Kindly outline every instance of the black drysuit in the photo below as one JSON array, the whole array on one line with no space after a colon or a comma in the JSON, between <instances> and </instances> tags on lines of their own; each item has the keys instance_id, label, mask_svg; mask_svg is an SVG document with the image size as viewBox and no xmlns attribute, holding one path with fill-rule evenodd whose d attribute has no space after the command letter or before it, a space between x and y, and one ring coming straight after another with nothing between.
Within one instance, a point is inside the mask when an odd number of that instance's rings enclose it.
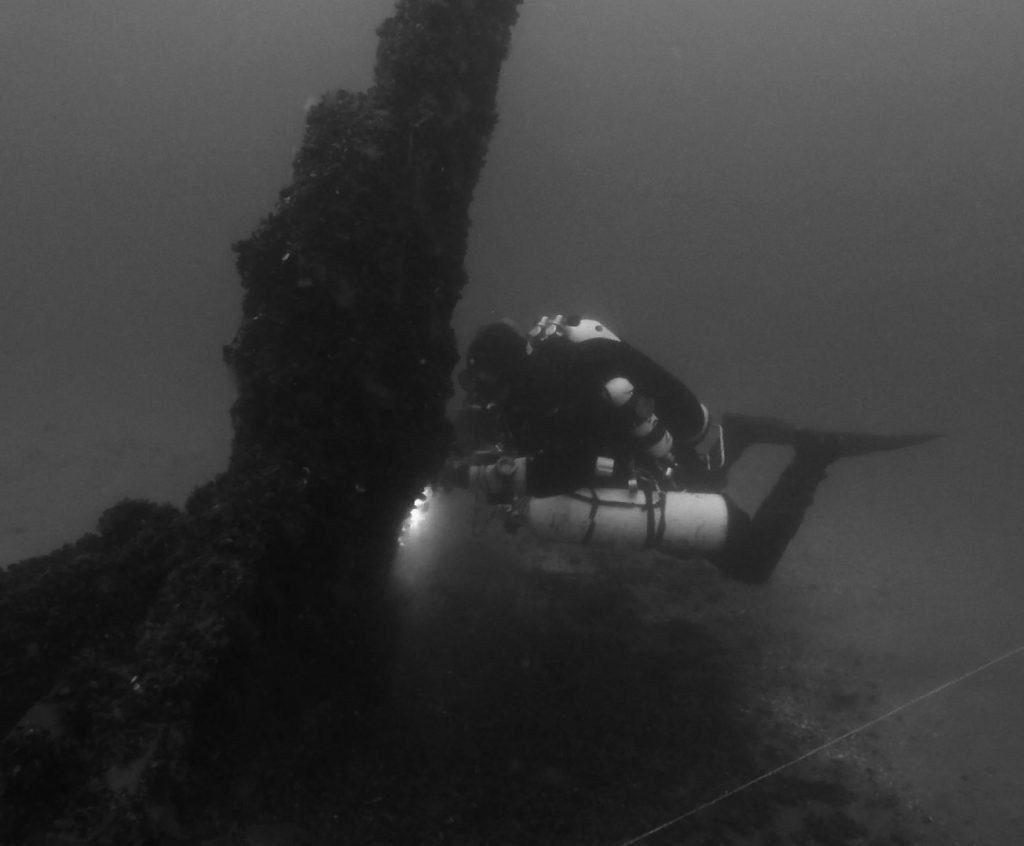
<instances>
[{"instance_id":1,"label":"black drysuit","mask_svg":"<svg viewBox=\"0 0 1024 846\"><path fill-rule=\"evenodd\" d=\"M530 457L527 475L528 493L541 496L563 493L592 483L597 457L614 458L618 473L623 474L632 460L641 466L654 460L648 453L650 441L660 439L665 429L670 433L676 460L683 459L707 429L707 411L687 386L644 354L622 341L599 338L575 343L559 336L539 343L512 380L510 395L504 406L504 418L511 446ZM607 387L614 380L627 380L633 394L630 400L619 406L609 397ZM660 425L644 438L632 432L651 410Z\"/></svg>"},{"instance_id":2,"label":"black drysuit","mask_svg":"<svg viewBox=\"0 0 1024 846\"><path fill-rule=\"evenodd\" d=\"M636 423L652 409L661 427L671 433L677 475L689 488L709 490L724 484L724 474L694 475L693 446L704 437L709 423L706 409L685 384L640 351L622 341L597 337L577 343L559 335L540 342L512 377L509 396L503 406L506 446L527 457L527 493L538 497L564 494L594 483L595 461L600 456L614 459L620 482L633 462L640 466L652 459L646 450L652 436L636 438ZM767 581L797 529L831 458L798 451L752 519L726 496L730 516L725 547L707 557L722 570L738 580L757 583ZM606 387L616 379L626 379L634 392L629 402L616 406ZM726 422L726 445L731 436ZM741 432L735 440L745 444Z\"/></svg>"}]
</instances>

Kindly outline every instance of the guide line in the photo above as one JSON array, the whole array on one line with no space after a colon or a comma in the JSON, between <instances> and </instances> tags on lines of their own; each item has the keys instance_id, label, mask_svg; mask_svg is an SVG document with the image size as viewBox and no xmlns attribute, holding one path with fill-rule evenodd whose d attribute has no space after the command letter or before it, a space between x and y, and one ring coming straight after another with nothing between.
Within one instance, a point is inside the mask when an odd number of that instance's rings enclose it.
<instances>
[{"instance_id":1,"label":"guide line","mask_svg":"<svg viewBox=\"0 0 1024 846\"><path fill-rule=\"evenodd\" d=\"M686 812L653 828L637 837L623 842L619 846L632 846L713 806L835 745L860 733L871 727L968 679L1024 651L1024 643L930 690L915 697L821 745L734 788L730 789Z\"/></svg>"}]
</instances>

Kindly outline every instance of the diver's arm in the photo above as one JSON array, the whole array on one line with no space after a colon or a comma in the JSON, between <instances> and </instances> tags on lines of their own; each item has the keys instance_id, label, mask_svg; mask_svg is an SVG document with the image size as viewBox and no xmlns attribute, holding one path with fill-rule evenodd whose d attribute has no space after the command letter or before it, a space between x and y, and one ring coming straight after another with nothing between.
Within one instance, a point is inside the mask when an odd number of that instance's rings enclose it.
<instances>
[{"instance_id":1,"label":"diver's arm","mask_svg":"<svg viewBox=\"0 0 1024 846\"><path fill-rule=\"evenodd\" d=\"M655 400L636 388L634 381L624 376L616 376L606 381L603 387L604 400L610 411L616 436L627 454L644 463L653 462L664 467L671 467L675 462L674 452L675 440L672 432L659 417L655 410Z\"/></svg>"},{"instance_id":2,"label":"diver's arm","mask_svg":"<svg viewBox=\"0 0 1024 846\"><path fill-rule=\"evenodd\" d=\"M607 359L603 369L603 380L607 390L608 383L617 378L626 379L635 395L634 404L644 400L653 405L657 418L672 435L677 446L696 444L706 435L709 425L708 409L685 383L645 354L626 343L605 347ZM615 397L607 396L607 401L612 401Z\"/></svg>"},{"instance_id":3,"label":"diver's arm","mask_svg":"<svg viewBox=\"0 0 1024 846\"><path fill-rule=\"evenodd\" d=\"M543 451L537 455L527 459L525 469L525 490L529 495L543 497L569 493L592 483L594 478L595 456L588 450L568 449L557 451Z\"/></svg>"},{"instance_id":4,"label":"diver's arm","mask_svg":"<svg viewBox=\"0 0 1024 846\"><path fill-rule=\"evenodd\" d=\"M594 460L589 454L573 450L572 451L544 453L531 457L502 456L492 464L463 465L461 480L456 475L455 484L476 490L492 504L510 503L518 497L526 495L540 497L552 496L570 493L593 482Z\"/></svg>"}]
</instances>

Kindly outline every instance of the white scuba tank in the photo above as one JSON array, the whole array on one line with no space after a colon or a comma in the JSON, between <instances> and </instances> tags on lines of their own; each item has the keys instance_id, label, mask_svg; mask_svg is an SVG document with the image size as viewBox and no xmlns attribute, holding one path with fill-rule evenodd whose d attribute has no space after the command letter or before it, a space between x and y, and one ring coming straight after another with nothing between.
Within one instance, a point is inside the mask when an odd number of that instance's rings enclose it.
<instances>
[{"instance_id":1,"label":"white scuba tank","mask_svg":"<svg viewBox=\"0 0 1024 846\"><path fill-rule=\"evenodd\" d=\"M723 548L728 527L728 511L725 498L717 494L682 492L650 492L615 489L581 489L573 494L541 498L533 497L526 502L522 511L526 523L537 536L549 541L617 548L656 548L664 552L684 555L710 552Z\"/></svg>"}]
</instances>

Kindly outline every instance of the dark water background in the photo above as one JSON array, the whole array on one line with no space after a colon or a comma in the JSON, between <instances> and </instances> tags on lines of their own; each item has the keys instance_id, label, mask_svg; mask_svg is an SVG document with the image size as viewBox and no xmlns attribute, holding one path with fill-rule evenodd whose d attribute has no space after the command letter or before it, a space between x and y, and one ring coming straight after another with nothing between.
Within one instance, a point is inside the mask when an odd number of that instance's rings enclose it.
<instances>
[{"instance_id":1,"label":"dark water background","mask_svg":"<svg viewBox=\"0 0 1024 846\"><path fill-rule=\"evenodd\" d=\"M501 121L472 213L471 285L456 317L462 339L482 320L574 310L600 319L685 377L711 408L767 413L825 427L948 432L945 441L907 453L837 466L774 582L749 600L806 639L823 656L857 653L890 708L1022 643L1024 459L1024 333L1021 329L1024 201L1024 5L1014 0L907 0L903 2L527 0L502 82ZM101 509L122 495L180 498L225 462L231 389L219 352L236 325L239 296L228 244L247 234L284 186L307 99L333 87L362 88L370 81L376 26L391 7L386 1L6 0L0 7L0 280L0 560L42 552L87 530ZM964 817L978 816L979 843L1013 842L1024 800L1024 656L1017 656L932 698L881 729L881 739L916 787ZM744 475L748 505L770 478L781 456L762 453Z\"/></svg>"}]
</instances>

